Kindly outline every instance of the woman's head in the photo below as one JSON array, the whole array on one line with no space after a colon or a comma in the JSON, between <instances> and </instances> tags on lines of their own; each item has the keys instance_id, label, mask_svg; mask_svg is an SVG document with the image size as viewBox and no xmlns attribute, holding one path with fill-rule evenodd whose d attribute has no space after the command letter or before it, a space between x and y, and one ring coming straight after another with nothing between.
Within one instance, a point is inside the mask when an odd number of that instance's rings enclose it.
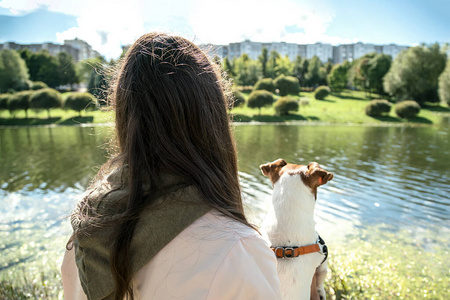
<instances>
[{"instance_id":1,"label":"woman's head","mask_svg":"<svg viewBox=\"0 0 450 300\"><path fill-rule=\"evenodd\" d=\"M139 38L128 50L115 82L112 100L116 114L116 130L119 154L114 161L128 166L128 185L129 190L127 210L124 215L124 222L118 225L116 240L112 255L112 265L119 297L130 290L129 281L132 275L128 273L126 264L128 247L140 210L151 204L143 195L143 181L152 191L161 173L180 175L187 178L196 185L207 203L224 214L243 223L248 224L244 215L238 178L237 161L235 146L231 133L227 111L227 103L220 74L202 51L192 43L183 38L156 33L150 33Z\"/></svg>"}]
</instances>

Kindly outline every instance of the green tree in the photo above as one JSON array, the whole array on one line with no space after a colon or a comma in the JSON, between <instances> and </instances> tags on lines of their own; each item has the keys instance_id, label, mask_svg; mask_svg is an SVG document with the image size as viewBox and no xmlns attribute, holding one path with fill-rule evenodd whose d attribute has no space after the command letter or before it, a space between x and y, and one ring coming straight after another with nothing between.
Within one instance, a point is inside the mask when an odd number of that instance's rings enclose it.
<instances>
[{"instance_id":1,"label":"green tree","mask_svg":"<svg viewBox=\"0 0 450 300\"><path fill-rule=\"evenodd\" d=\"M29 76L25 61L22 59L18 53L12 50L2 50L0 53L0 92L5 92L9 90L9 89L18 90L26 89L28 86L28 80Z\"/></svg>"},{"instance_id":2,"label":"green tree","mask_svg":"<svg viewBox=\"0 0 450 300\"><path fill-rule=\"evenodd\" d=\"M297 78L292 76L279 75L274 81L276 87L279 91L280 96L293 95L298 95L300 91L300 87L299 82Z\"/></svg>"},{"instance_id":3,"label":"green tree","mask_svg":"<svg viewBox=\"0 0 450 300\"><path fill-rule=\"evenodd\" d=\"M301 86L305 86L307 85L306 74L308 71L309 60L300 56L297 56L296 59L293 64L293 70L292 75L296 77L298 79Z\"/></svg>"},{"instance_id":4,"label":"green tree","mask_svg":"<svg viewBox=\"0 0 450 300\"><path fill-rule=\"evenodd\" d=\"M9 107L9 102L11 95L12 94L0 94L0 110L7 110Z\"/></svg>"},{"instance_id":5,"label":"green tree","mask_svg":"<svg viewBox=\"0 0 450 300\"><path fill-rule=\"evenodd\" d=\"M277 69L277 60L280 56L280 54L276 51L274 50L270 52L269 58L267 63L266 72L266 77L273 78L273 79L278 76Z\"/></svg>"},{"instance_id":6,"label":"green tree","mask_svg":"<svg viewBox=\"0 0 450 300\"><path fill-rule=\"evenodd\" d=\"M306 79L309 86L326 85L326 78L327 74L326 69L322 66L322 62L320 60L317 56L314 56L309 62L308 66L308 70L306 74Z\"/></svg>"},{"instance_id":7,"label":"green tree","mask_svg":"<svg viewBox=\"0 0 450 300\"><path fill-rule=\"evenodd\" d=\"M234 65L235 71L236 73L235 80L238 85L248 86L252 86L262 77L261 69L258 63L254 60L250 59L248 55L244 53L239 58L235 60Z\"/></svg>"},{"instance_id":8,"label":"green tree","mask_svg":"<svg viewBox=\"0 0 450 300\"><path fill-rule=\"evenodd\" d=\"M290 111L298 111L299 109L299 103L296 97L288 96L284 96L286 97L280 97L275 103L275 110L277 115L288 115Z\"/></svg>"},{"instance_id":9,"label":"green tree","mask_svg":"<svg viewBox=\"0 0 450 300\"><path fill-rule=\"evenodd\" d=\"M228 74L229 77L234 78L235 75L232 63L231 62L228 58L229 57L225 57L222 63L224 71Z\"/></svg>"},{"instance_id":10,"label":"green tree","mask_svg":"<svg viewBox=\"0 0 450 300\"><path fill-rule=\"evenodd\" d=\"M277 76L281 75L285 75L287 76L292 74L293 72L294 65L293 64L290 60L288 56L287 55L283 57L281 57L281 56L276 59L276 72Z\"/></svg>"},{"instance_id":11,"label":"green tree","mask_svg":"<svg viewBox=\"0 0 450 300\"><path fill-rule=\"evenodd\" d=\"M337 64L333 66L328 77L328 81L330 88L334 91L339 92L346 88L347 87L348 77L348 71L350 67L350 65L347 60L345 62L341 64Z\"/></svg>"},{"instance_id":12,"label":"green tree","mask_svg":"<svg viewBox=\"0 0 450 300\"><path fill-rule=\"evenodd\" d=\"M66 99L64 103L64 107L67 108L71 109L78 112L80 117L81 115L81 111L84 110L93 110L96 108L97 104L97 100L92 94L88 93L71 93Z\"/></svg>"},{"instance_id":13,"label":"green tree","mask_svg":"<svg viewBox=\"0 0 450 300\"><path fill-rule=\"evenodd\" d=\"M273 104L274 100L274 95L271 93L267 91L263 90L256 90L258 91L253 91L249 96L248 98L247 105L249 108L258 108L259 110L259 115L261 115L261 108L265 106L269 106Z\"/></svg>"},{"instance_id":14,"label":"green tree","mask_svg":"<svg viewBox=\"0 0 450 300\"><path fill-rule=\"evenodd\" d=\"M78 63L77 68L79 78L81 82L87 83L88 92L95 96L98 99L99 105L107 105L107 91L109 87L110 77L108 70L110 69L111 64L114 65L115 63L113 60L109 65L103 57L99 56L99 57L84 60Z\"/></svg>"},{"instance_id":15,"label":"green tree","mask_svg":"<svg viewBox=\"0 0 450 300\"><path fill-rule=\"evenodd\" d=\"M275 84L272 78L263 78L259 80L258 81L254 86L254 90L264 90L274 93L276 88Z\"/></svg>"},{"instance_id":16,"label":"green tree","mask_svg":"<svg viewBox=\"0 0 450 300\"><path fill-rule=\"evenodd\" d=\"M378 54L368 61L369 66L367 73L368 82L368 86L370 90L379 94L385 94L383 86L383 79L389 70L391 66L392 62L392 58L390 55L382 54Z\"/></svg>"},{"instance_id":17,"label":"green tree","mask_svg":"<svg viewBox=\"0 0 450 300\"><path fill-rule=\"evenodd\" d=\"M50 118L50 109L55 108L61 107L62 101L62 97L59 92L55 90L50 88L45 88L47 89L42 89L35 92L32 96L30 100L30 108L37 110L43 109L47 110L48 118Z\"/></svg>"},{"instance_id":18,"label":"green tree","mask_svg":"<svg viewBox=\"0 0 450 300\"><path fill-rule=\"evenodd\" d=\"M412 47L402 52L395 58L389 71L383 79L384 88L390 95L395 97L399 101L407 99L412 99L420 103L429 102L439 102L438 91L438 79L445 67L446 61L446 54L441 52L438 43L431 46L422 46Z\"/></svg>"},{"instance_id":19,"label":"green tree","mask_svg":"<svg viewBox=\"0 0 450 300\"><path fill-rule=\"evenodd\" d=\"M446 68L445 69L441 74L439 78L439 95L440 99L443 104L446 103L449 107L450 105L450 60L447 60Z\"/></svg>"},{"instance_id":20,"label":"green tree","mask_svg":"<svg viewBox=\"0 0 450 300\"><path fill-rule=\"evenodd\" d=\"M258 58L258 59L261 64L261 67L262 75L265 79L267 76L267 72L266 72L268 60L269 59L268 55L268 51L266 47L264 47L263 46L262 51L261 55Z\"/></svg>"},{"instance_id":21,"label":"green tree","mask_svg":"<svg viewBox=\"0 0 450 300\"><path fill-rule=\"evenodd\" d=\"M59 84L61 85L65 85L69 84L70 85L74 84L79 83L79 79L76 70L76 66L72 56L69 54L65 52L60 52L57 56L58 61L59 65L59 73L60 80Z\"/></svg>"},{"instance_id":22,"label":"green tree","mask_svg":"<svg viewBox=\"0 0 450 300\"><path fill-rule=\"evenodd\" d=\"M30 100L33 93L32 91L22 91L12 95L9 102L9 108L10 112L12 112L18 110L24 110L25 112L26 118L28 118L28 111L30 107Z\"/></svg>"},{"instance_id":23,"label":"green tree","mask_svg":"<svg viewBox=\"0 0 450 300\"><path fill-rule=\"evenodd\" d=\"M45 82L48 86L52 87L56 87L61 85L61 77L60 66L59 62L57 58L49 54L47 50L35 53L32 53L30 57L27 61L27 65L30 71L30 79L33 81L41 81Z\"/></svg>"},{"instance_id":24,"label":"green tree","mask_svg":"<svg viewBox=\"0 0 450 300\"><path fill-rule=\"evenodd\" d=\"M366 92L370 92L369 79L369 75L370 61L375 57L376 53L368 53L359 58L355 60L349 73L349 81L351 85L357 88Z\"/></svg>"}]
</instances>

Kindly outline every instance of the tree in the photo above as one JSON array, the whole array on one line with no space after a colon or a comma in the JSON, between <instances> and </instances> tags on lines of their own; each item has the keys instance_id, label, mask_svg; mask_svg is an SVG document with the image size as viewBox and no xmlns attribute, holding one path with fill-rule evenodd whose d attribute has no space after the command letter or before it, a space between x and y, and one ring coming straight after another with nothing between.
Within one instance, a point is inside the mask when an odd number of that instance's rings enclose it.
<instances>
[{"instance_id":1,"label":"tree","mask_svg":"<svg viewBox=\"0 0 450 300\"><path fill-rule=\"evenodd\" d=\"M370 64L371 59L375 57L376 53L368 53L357 59L353 64L349 73L349 81L351 85L357 88L366 92L370 92L369 81L368 76Z\"/></svg>"},{"instance_id":2,"label":"tree","mask_svg":"<svg viewBox=\"0 0 450 300\"><path fill-rule=\"evenodd\" d=\"M267 91L263 90L257 90L259 91L254 91L249 95L247 105L250 108L258 108L259 110L259 115L261 115L261 109L262 107L272 105L274 101L274 97L273 94Z\"/></svg>"},{"instance_id":3,"label":"tree","mask_svg":"<svg viewBox=\"0 0 450 300\"><path fill-rule=\"evenodd\" d=\"M61 85L65 85L69 84L70 85L74 84L79 83L79 79L76 70L75 63L72 56L69 54L65 52L60 52L57 57L59 65L59 72L60 80L59 84Z\"/></svg>"},{"instance_id":4,"label":"tree","mask_svg":"<svg viewBox=\"0 0 450 300\"><path fill-rule=\"evenodd\" d=\"M259 62L261 63L262 75L264 78L267 77L267 72L266 72L268 60L269 59L268 55L268 51L266 47L264 47L262 48L262 52L261 54L258 58Z\"/></svg>"},{"instance_id":5,"label":"tree","mask_svg":"<svg viewBox=\"0 0 450 300\"><path fill-rule=\"evenodd\" d=\"M327 86L319 86L319 87L315 89L314 94L315 99L320 100L322 100L330 94L330 88Z\"/></svg>"},{"instance_id":6,"label":"tree","mask_svg":"<svg viewBox=\"0 0 450 300\"><path fill-rule=\"evenodd\" d=\"M317 56L314 56L309 62L308 66L308 70L306 75L306 79L309 86L326 85L326 78L327 74L325 68L322 67L322 64L320 60Z\"/></svg>"},{"instance_id":7,"label":"tree","mask_svg":"<svg viewBox=\"0 0 450 300\"><path fill-rule=\"evenodd\" d=\"M412 99L420 103L429 102L439 102L437 91L438 87L438 79L445 67L446 61L446 54L441 52L438 43L431 46L419 46L410 48L400 53L395 59L389 71L383 79L383 85L385 90L399 101L407 99Z\"/></svg>"},{"instance_id":8,"label":"tree","mask_svg":"<svg viewBox=\"0 0 450 300\"><path fill-rule=\"evenodd\" d=\"M390 55L382 54L376 54L373 58L369 60L368 65L369 63L367 78L368 76L368 84L370 91L373 91L379 94L385 94L383 86L383 79L389 70L391 66L392 62L392 58Z\"/></svg>"},{"instance_id":9,"label":"tree","mask_svg":"<svg viewBox=\"0 0 450 300\"><path fill-rule=\"evenodd\" d=\"M233 78L235 75L232 64L228 58L229 57L225 57L223 60L223 69L228 75L228 76Z\"/></svg>"},{"instance_id":10,"label":"tree","mask_svg":"<svg viewBox=\"0 0 450 300\"><path fill-rule=\"evenodd\" d=\"M281 56L276 59L276 68L275 66L277 76L282 75L287 75L285 76L291 75L293 71L293 67L294 67L288 56L287 55L283 57L281 57Z\"/></svg>"},{"instance_id":11,"label":"tree","mask_svg":"<svg viewBox=\"0 0 450 300\"><path fill-rule=\"evenodd\" d=\"M18 53L12 50L2 50L0 53L0 92L5 92L9 90L9 89L18 90L26 89L28 86L28 80L29 76L25 61L22 59Z\"/></svg>"},{"instance_id":12,"label":"tree","mask_svg":"<svg viewBox=\"0 0 450 300\"><path fill-rule=\"evenodd\" d=\"M307 85L306 74L308 70L309 61L305 58L298 56L297 55L296 59L293 64L293 70L292 75L296 77L298 79L301 86L305 86Z\"/></svg>"},{"instance_id":13,"label":"tree","mask_svg":"<svg viewBox=\"0 0 450 300\"><path fill-rule=\"evenodd\" d=\"M7 110L9 107L9 102L11 95L12 94L0 94L0 110Z\"/></svg>"},{"instance_id":14,"label":"tree","mask_svg":"<svg viewBox=\"0 0 450 300\"><path fill-rule=\"evenodd\" d=\"M61 107L62 102L62 98L61 94L57 91L53 89L49 88L45 88L47 89L42 89L35 92L32 96L30 100L30 108L38 110L42 109L46 109L48 114L48 118L50 118L50 109L54 108Z\"/></svg>"},{"instance_id":15,"label":"tree","mask_svg":"<svg viewBox=\"0 0 450 300\"><path fill-rule=\"evenodd\" d=\"M278 99L275 103L275 110L277 115L288 115L290 111L298 111L299 107L299 103L296 97L289 96L285 96Z\"/></svg>"},{"instance_id":16,"label":"tree","mask_svg":"<svg viewBox=\"0 0 450 300\"><path fill-rule=\"evenodd\" d=\"M100 56L95 58L87 59L78 63L77 67L79 76L81 82L86 82L87 86L88 92L95 96L98 100L100 105L107 105L107 91L109 87L110 77L107 71L109 67L106 61L103 57Z\"/></svg>"},{"instance_id":17,"label":"tree","mask_svg":"<svg viewBox=\"0 0 450 300\"><path fill-rule=\"evenodd\" d=\"M97 100L92 94L88 93L71 93L67 98L64 103L64 107L67 108L74 110L78 112L80 117L81 117L81 111L90 109L91 110L95 109L95 108L97 104Z\"/></svg>"},{"instance_id":18,"label":"tree","mask_svg":"<svg viewBox=\"0 0 450 300\"><path fill-rule=\"evenodd\" d=\"M27 61L27 65L30 71L30 79L33 81L41 81L45 82L48 86L52 87L56 87L61 85L61 78L60 65L58 60L55 56L50 55L48 51L44 50L39 52L33 53L31 55Z\"/></svg>"},{"instance_id":19,"label":"tree","mask_svg":"<svg viewBox=\"0 0 450 300\"><path fill-rule=\"evenodd\" d=\"M266 77L274 78L278 76L277 71L277 60L280 56L280 54L276 51L274 50L270 52L269 58L267 63L266 72Z\"/></svg>"},{"instance_id":20,"label":"tree","mask_svg":"<svg viewBox=\"0 0 450 300\"><path fill-rule=\"evenodd\" d=\"M294 95L298 95L300 91L300 87L299 82L297 78L292 76L279 75L274 81L276 88L278 89L281 96L285 96L290 94Z\"/></svg>"},{"instance_id":21,"label":"tree","mask_svg":"<svg viewBox=\"0 0 450 300\"><path fill-rule=\"evenodd\" d=\"M334 91L339 92L346 88L347 87L348 77L348 72L350 65L347 60L345 62L341 64L337 64L333 66L328 77L328 81L330 88Z\"/></svg>"},{"instance_id":22,"label":"tree","mask_svg":"<svg viewBox=\"0 0 450 300\"><path fill-rule=\"evenodd\" d=\"M33 93L32 91L22 91L12 95L9 102L9 108L10 112L17 110L25 110L25 113L27 119L28 117L28 110L30 107L30 100Z\"/></svg>"},{"instance_id":23,"label":"tree","mask_svg":"<svg viewBox=\"0 0 450 300\"><path fill-rule=\"evenodd\" d=\"M259 79L262 75L261 70L259 64L255 61L250 59L248 55L244 53L239 58L235 60L234 65L235 71L236 73L235 80L238 85L249 86L249 85L253 86Z\"/></svg>"},{"instance_id":24,"label":"tree","mask_svg":"<svg viewBox=\"0 0 450 300\"><path fill-rule=\"evenodd\" d=\"M265 90L270 92L273 93L275 92L276 87L272 78L262 78L255 84L254 89L255 90Z\"/></svg>"},{"instance_id":25,"label":"tree","mask_svg":"<svg viewBox=\"0 0 450 300\"><path fill-rule=\"evenodd\" d=\"M443 104L446 103L449 107L450 105L450 60L447 60L446 68L445 69L442 73L439 78L439 95L440 99Z\"/></svg>"}]
</instances>

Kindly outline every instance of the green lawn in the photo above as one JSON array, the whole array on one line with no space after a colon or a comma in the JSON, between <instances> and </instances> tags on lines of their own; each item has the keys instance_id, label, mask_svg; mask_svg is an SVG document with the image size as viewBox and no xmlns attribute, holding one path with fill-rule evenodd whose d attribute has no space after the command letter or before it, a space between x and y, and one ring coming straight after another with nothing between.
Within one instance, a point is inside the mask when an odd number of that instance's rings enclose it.
<instances>
[{"instance_id":1,"label":"green lawn","mask_svg":"<svg viewBox=\"0 0 450 300\"><path fill-rule=\"evenodd\" d=\"M441 118L440 114L445 114L450 115L450 108L438 105L433 105L423 108L416 118L407 121L396 116L392 107L390 114L382 117L370 117L365 114L365 107L370 100L364 92L347 90L337 94L328 95L324 100L318 100L314 99L314 93L310 92L302 92L299 97L309 99L309 105L300 107L299 111L286 116L276 116L275 111L273 107L266 107L261 109L261 116L258 109L251 109L245 106L235 108L231 112L234 116L234 120L240 122L256 121L269 122L303 121L314 122L341 123L374 124L382 124L383 122L404 123L411 123L434 124L438 123ZM372 94L372 97L377 96Z\"/></svg>"},{"instance_id":2,"label":"green lawn","mask_svg":"<svg viewBox=\"0 0 450 300\"><path fill-rule=\"evenodd\" d=\"M313 92L301 92L300 99L305 98L309 100L309 105L301 106L298 112L283 116L277 116L273 106L261 108L261 116L258 109L250 109L245 105L235 108L230 112L235 122L248 122L252 121L267 122L290 122L295 121L337 123L372 124L376 125L396 123L401 124L413 123L422 124L438 124L441 120L443 115L450 116L450 108L437 104L429 104L423 108L416 118L409 120L405 120L396 116L393 107L388 115L380 117L370 117L366 115L364 111L365 107L370 100L364 92L347 90L337 94L328 95L324 100L315 100ZM36 112L29 109L29 114L27 119L24 111L18 111L11 115L8 111L0 111L0 125L45 125L49 124L66 125L74 125L82 123L105 123L113 121L113 113L110 111L106 112L102 111L94 111L82 112L82 117L79 117L78 113L74 111L61 109L53 109L50 113L52 118L48 119L47 111ZM248 92L243 94L248 97ZM372 94L372 98L376 96Z\"/></svg>"}]
</instances>

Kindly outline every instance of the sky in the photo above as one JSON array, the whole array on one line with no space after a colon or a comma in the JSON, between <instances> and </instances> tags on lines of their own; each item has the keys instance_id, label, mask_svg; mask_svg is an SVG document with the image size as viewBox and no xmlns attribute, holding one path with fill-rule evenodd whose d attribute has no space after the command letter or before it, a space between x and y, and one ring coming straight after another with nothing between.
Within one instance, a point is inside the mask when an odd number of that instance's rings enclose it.
<instances>
[{"instance_id":1,"label":"sky","mask_svg":"<svg viewBox=\"0 0 450 300\"><path fill-rule=\"evenodd\" d=\"M9 16L0 19L0 42L13 41L24 43L36 41L62 43L66 39L80 38L86 41L96 50L108 58L117 58L121 52L121 46L131 44L142 34L152 31L161 31L181 35L198 44L209 43L223 45L248 39L259 42L288 42L302 44L321 42L330 43L334 45L358 42L381 44L417 45L421 43L450 43L450 0L253 0L83 0L0 0L0 16ZM34 12L36 17L43 16L38 33L33 33L30 39L30 25L22 26L15 25L14 30L6 29L12 20L21 20ZM52 23L52 15L59 15L59 20ZM60 22L61 15L66 18L68 22Z\"/></svg>"}]
</instances>

